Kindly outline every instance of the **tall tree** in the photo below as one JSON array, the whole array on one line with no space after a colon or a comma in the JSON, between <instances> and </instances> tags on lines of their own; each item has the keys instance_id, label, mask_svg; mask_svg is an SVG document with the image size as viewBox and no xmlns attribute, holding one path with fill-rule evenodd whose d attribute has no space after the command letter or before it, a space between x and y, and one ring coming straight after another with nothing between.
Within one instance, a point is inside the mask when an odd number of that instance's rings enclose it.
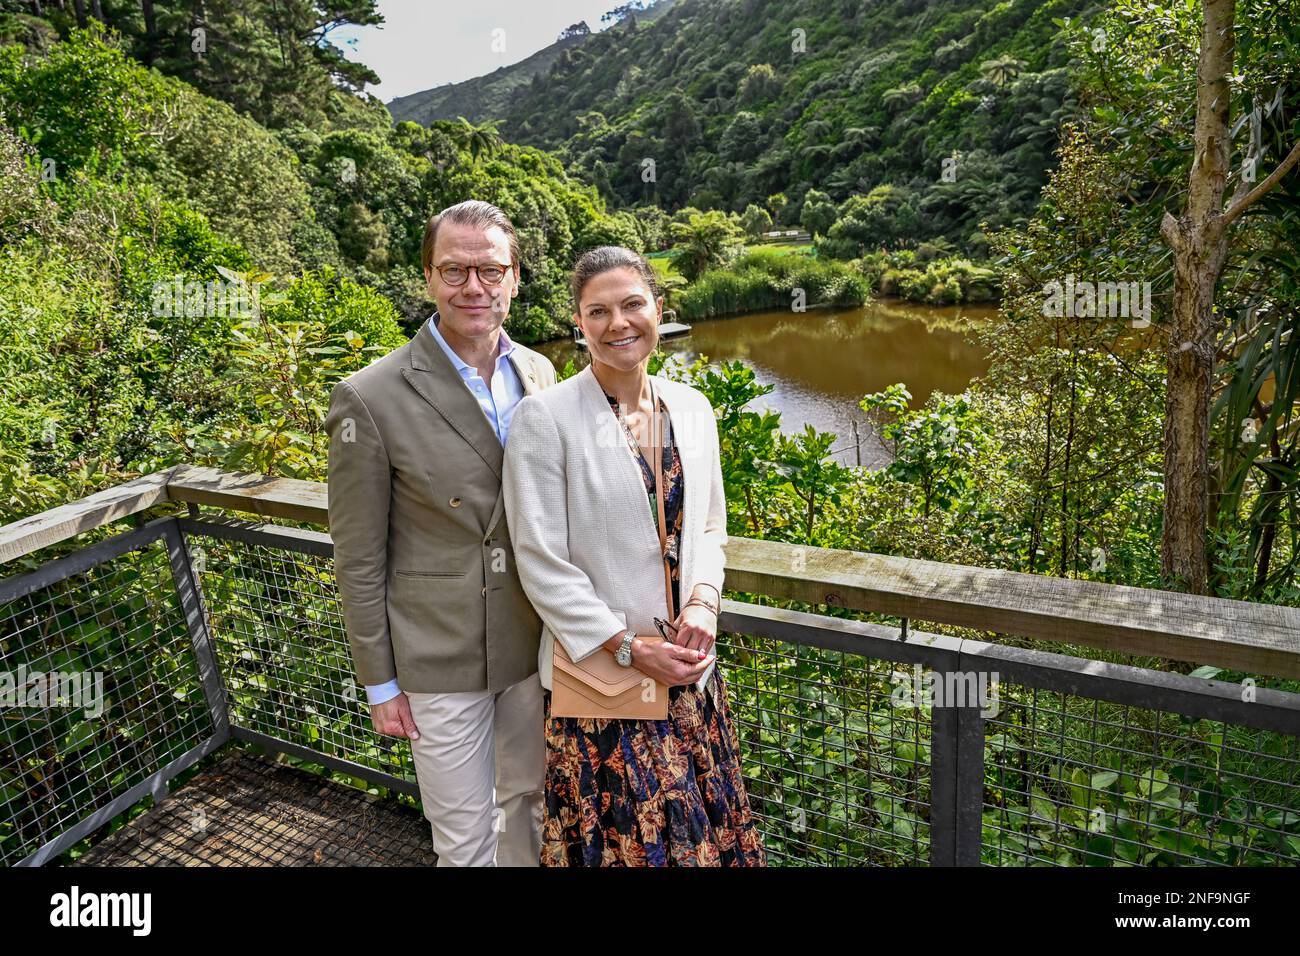
<instances>
[{"instance_id":1,"label":"tall tree","mask_svg":"<svg viewBox=\"0 0 1300 956\"><path fill-rule=\"evenodd\" d=\"M1209 412L1215 361L1215 340L1219 327L1214 308L1215 291L1228 252L1230 227L1248 208L1272 189L1300 159L1299 141L1271 174L1251 188L1252 177L1242 175L1231 201L1224 206L1232 138L1230 130L1231 93L1229 83L1235 67L1235 0L1203 0L1202 31L1198 61L1194 153L1185 208L1179 216L1166 212L1160 232L1173 251L1174 269L1173 319L1166 348L1168 367L1165 426L1164 518L1162 548L1163 575L1195 593L1206 593L1208 574L1206 539L1209 487Z\"/></svg>"}]
</instances>

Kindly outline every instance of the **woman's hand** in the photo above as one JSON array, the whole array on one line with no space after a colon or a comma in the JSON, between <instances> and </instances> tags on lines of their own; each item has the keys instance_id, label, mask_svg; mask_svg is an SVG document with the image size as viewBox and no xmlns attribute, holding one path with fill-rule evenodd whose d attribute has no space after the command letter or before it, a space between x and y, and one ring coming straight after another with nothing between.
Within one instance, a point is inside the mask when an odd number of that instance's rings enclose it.
<instances>
[{"instance_id":1,"label":"woman's hand","mask_svg":"<svg viewBox=\"0 0 1300 956\"><path fill-rule=\"evenodd\" d=\"M633 665L648 676L669 686L681 686L698 682L713 661L713 656L705 652L686 648L666 641L639 639L633 643Z\"/></svg>"},{"instance_id":2,"label":"woman's hand","mask_svg":"<svg viewBox=\"0 0 1300 956\"><path fill-rule=\"evenodd\" d=\"M716 639L717 617L712 611L697 604L684 607L673 624L676 630L674 641L677 645L690 649L703 651L711 653Z\"/></svg>"}]
</instances>

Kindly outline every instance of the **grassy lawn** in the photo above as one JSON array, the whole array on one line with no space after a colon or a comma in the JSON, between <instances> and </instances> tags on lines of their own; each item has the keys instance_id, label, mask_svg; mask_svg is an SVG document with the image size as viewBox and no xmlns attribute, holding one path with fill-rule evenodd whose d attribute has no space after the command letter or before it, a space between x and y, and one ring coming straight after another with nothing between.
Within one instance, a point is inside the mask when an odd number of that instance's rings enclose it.
<instances>
[{"instance_id":1,"label":"grassy lawn","mask_svg":"<svg viewBox=\"0 0 1300 956\"><path fill-rule=\"evenodd\" d=\"M809 255L813 253L814 245L810 242L796 244L776 243L767 243L747 244L745 248L746 253L764 250L772 251L783 255L794 254Z\"/></svg>"},{"instance_id":2,"label":"grassy lawn","mask_svg":"<svg viewBox=\"0 0 1300 956\"><path fill-rule=\"evenodd\" d=\"M679 251L675 248L646 254L646 258L660 281L665 282L671 279L682 280L673 264ZM809 256L814 254L814 245L808 241L804 243L760 243L746 244L743 249L746 254L756 251L766 251L780 255L802 255Z\"/></svg>"},{"instance_id":3,"label":"grassy lawn","mask_svg":"<svg viewBox=\"0 0 1300 956\"><path fill-rule=\"evenodd\" d=\"M673 279L684 281L680 275L673 266L673 259L670 252L646 257L658 281L662 284L666 284Z\"/></svg>"}]
</instances>

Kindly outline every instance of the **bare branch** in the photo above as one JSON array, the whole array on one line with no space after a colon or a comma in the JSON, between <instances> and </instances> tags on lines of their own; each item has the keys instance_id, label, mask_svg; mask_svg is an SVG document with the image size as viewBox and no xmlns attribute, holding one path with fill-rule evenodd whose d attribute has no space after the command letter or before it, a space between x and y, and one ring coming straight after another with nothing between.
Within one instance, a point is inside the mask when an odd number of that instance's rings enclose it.
<instances>
[{"instance_id":1,"label":"bare branch","mask_svg":"<svg viewBox=\"0 0 1300 956\"><path fill-rule=\"evenodd\" d=\"M1241 215L1247 208L1271 190L1300 159L1300 141L1298 141L1285 158L1272 173L1245 196L1233 202L1220 219L1220 227L1225 228Z\"/></svg>"}]
</instances>

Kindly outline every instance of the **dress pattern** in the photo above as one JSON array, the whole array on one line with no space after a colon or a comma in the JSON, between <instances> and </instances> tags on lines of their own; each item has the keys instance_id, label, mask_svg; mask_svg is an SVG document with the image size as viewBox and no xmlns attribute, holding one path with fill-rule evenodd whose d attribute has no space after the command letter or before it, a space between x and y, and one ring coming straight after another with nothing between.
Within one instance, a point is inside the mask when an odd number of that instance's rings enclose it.
<instances>
[{"instance_id":1,"label":"dress pattern","mask_svg":"<svg viewBox=\"0 0 1300 956\"><path fill-rule=\"evenodd\" d=\"M731 717L721 668L715 668L710 680L712 694L691 685L670 688L668 717L664 720L618 720L550 717L550 692L546 693L546 770L541 861L542 866L764 866L766 862L761 835L751 811L742 774L739 745ZM664 449L666 553L670 568L675 607L680 607L679 545L682 528L683 474L676 444L669 433ZM658 524L653 471L641 453L634 434L623 422L630 452L640 467L654 523ZM607 395L612 411L618 416L618 402ZM667 423L667 411L661 399L657 407Z\"/></svg>"}]
</instances>

